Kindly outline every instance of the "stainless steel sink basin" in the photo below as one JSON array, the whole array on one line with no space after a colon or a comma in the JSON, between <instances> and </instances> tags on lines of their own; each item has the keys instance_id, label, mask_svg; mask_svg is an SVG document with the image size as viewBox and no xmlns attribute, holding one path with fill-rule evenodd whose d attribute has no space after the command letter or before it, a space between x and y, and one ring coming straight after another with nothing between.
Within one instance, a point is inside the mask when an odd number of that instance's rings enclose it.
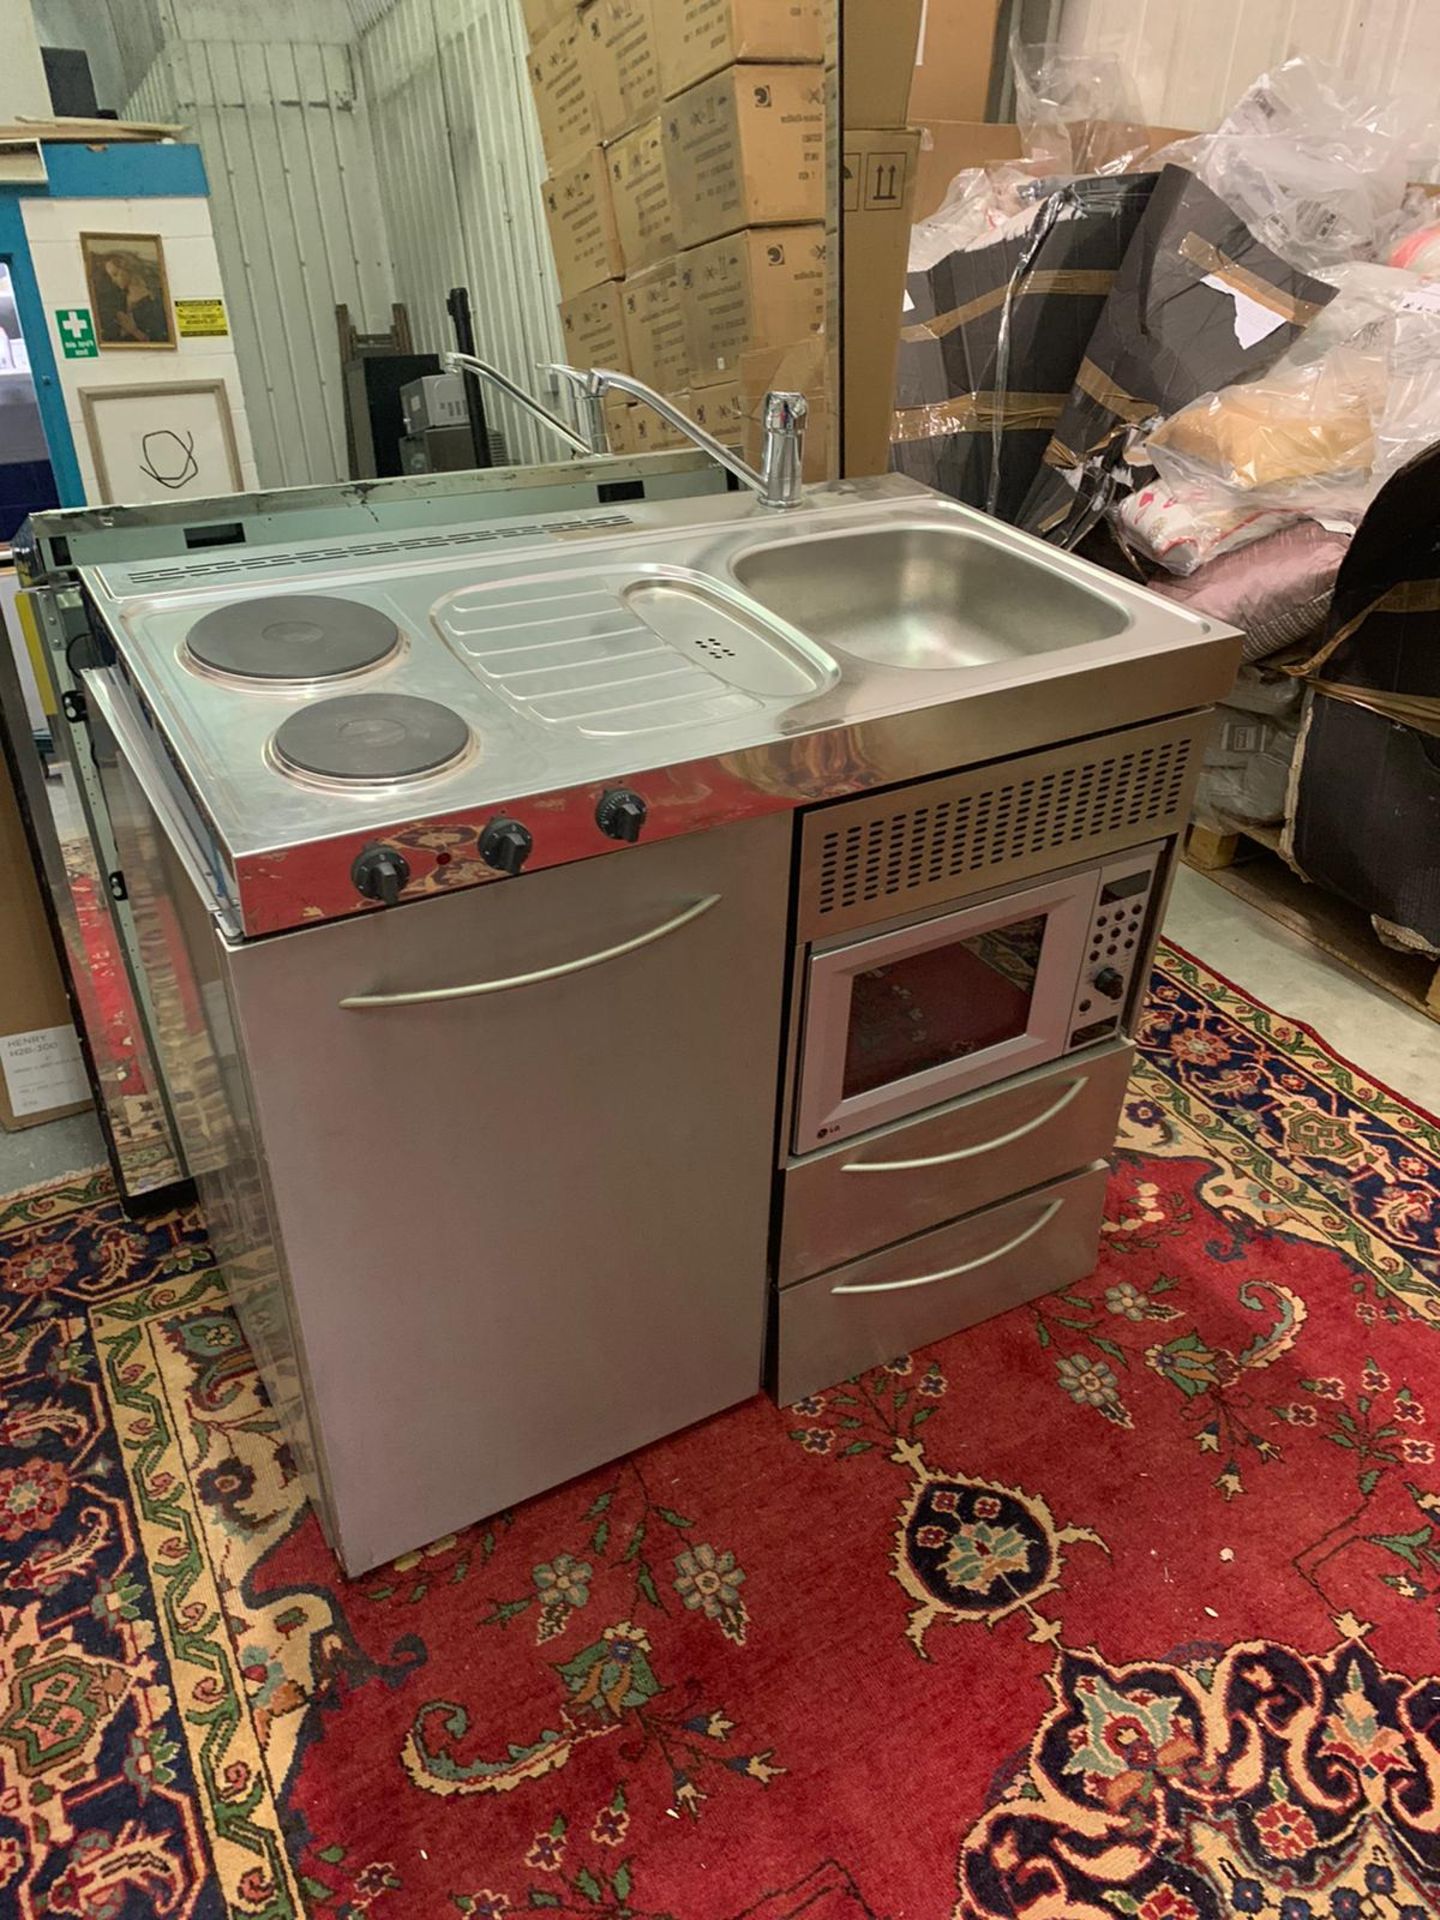
<instances>
[{"instance_id":1,"label":"stainless steel sink basin","mask_svg":"<svg viewBox=\"0 0 1440 1920\"><path fill-rule=\"evenodd\" d=\"M1131 624L1127 611L1103 595L1064 577L1045 562L968 531L923 524L897 524L785 542L753 550L735 559L733 572L742 589L768 610L823 644L884 666L936 670L973 668L1044 654L1113 637Z\"/></svg>"}]
</instances>

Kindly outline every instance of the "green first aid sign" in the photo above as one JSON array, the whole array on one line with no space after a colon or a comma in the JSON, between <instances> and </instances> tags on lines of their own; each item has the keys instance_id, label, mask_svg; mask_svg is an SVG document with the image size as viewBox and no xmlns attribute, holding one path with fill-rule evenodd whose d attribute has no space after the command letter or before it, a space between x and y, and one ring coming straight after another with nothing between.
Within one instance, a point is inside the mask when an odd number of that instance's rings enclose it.
<instances>
[{"instance_id":1,"label":"green first aid sign","mask_svg":"<svg viewBox=\"0 0 1440 1920\"><path fill-rule=\"evenodd\" d=\"M97 357L98 351L91 312L87 309L58 309L54 315L64 357L79 359Z\"/></svg>"}]
</instances>

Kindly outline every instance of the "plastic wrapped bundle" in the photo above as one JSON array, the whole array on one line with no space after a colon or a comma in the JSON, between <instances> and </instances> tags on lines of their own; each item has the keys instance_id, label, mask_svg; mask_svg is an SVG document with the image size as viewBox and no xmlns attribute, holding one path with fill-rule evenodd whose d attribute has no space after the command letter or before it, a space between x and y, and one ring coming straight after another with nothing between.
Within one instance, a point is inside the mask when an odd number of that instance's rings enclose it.
<instances>
[{"instance_id":1,"label":"plastic wrapped bundle","mask_svg":"<svg viewBox=\"0 0 1440 1920\"><path fill-rule=\"evenodd\" d=\"M1286 819L1289 788L1301 730L1304 693L1299 681L1252 667L1243 668L1229 700L1217 709L1194 804L1198 815L1250 825L1276 825Z\"/></svg>"},{"instance_id":2,"label":"plastic wrapped bundle","mask_svg":"<svg viewBox=\"0 0 1440 1920\"><path fill-rule=\"evenodd\" d=\"M909 275L898 368L892 467L971 505L1013 522L1030 490L1113 283L1155 185L1155 174L1081 179L1049 195L1022 233L949 253L927 269Z\"/></svg>"},{"instance_id":3,"label":"plastic wrapped bundle","mask_svg":"<svg viewBox=\"0 0 1440 1920\"><path fill-rule=\"evenodd\" d=\"M1133 430L1179 410L1205 394L1267 371L1334 297L1335 288L1289 266L1254 237L1239 217L1208 188L1179 167L1169 166L1161 175L1134 234L1019 523L1061 546L1072 547L1092 529L1120 492L1126 449Z\"/></svg>"}]
</instances>

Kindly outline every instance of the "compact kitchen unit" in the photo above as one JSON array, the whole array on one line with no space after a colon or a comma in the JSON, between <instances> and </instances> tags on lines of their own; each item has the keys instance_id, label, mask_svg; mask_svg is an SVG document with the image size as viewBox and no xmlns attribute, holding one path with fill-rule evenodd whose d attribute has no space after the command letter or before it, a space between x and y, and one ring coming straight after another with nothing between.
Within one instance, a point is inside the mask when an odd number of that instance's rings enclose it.
<instances>
[{"instance_id":1,"label":"compact kitchen unit","mask_svg":"<svg viewBox=\"0 0 1440 1920\"><path fill-rule=\"evenodd\" d=\"M168 1106L246 1327L331 1543L352 1575L746 1397L764 1382L785 1402L1089 1272L1144 982L1213 704L1232 679L1239 638L896 477L819 488L792 512L767 511L747 495L636 499L547 513L536 480L488 524L375 535L357 502L352 530L111 557L68 570L88 639L71 721L95 762Z\"/></svg>"}]
</instances>

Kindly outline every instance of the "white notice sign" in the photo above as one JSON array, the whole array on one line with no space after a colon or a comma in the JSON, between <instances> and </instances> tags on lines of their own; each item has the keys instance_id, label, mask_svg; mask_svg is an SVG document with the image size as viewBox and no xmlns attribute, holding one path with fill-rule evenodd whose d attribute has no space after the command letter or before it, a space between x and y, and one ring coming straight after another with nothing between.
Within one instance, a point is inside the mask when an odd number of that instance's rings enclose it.
<instances>
[{"instance_id":1,"label":"white notice sign","mask_svg":"<svg viewBox=\"0 0 1440 1920\"><path fill-rule=\"evenodd\" d=\"M10 1106L16 1118L82 1102L91 1096L74 1027L66 1025L0 1036L0 1067L3 1071Z\"/></svg>"}]
</instances>

